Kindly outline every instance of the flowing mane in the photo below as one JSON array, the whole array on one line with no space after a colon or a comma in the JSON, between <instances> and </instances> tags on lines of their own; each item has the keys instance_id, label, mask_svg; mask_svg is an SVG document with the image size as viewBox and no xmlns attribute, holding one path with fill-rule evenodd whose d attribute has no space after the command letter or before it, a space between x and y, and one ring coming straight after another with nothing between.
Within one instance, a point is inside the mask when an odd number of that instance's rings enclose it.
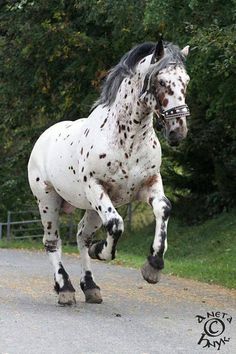
<instances>
[{"instance_id":1,"label":"flowing mane","mask_svg":"<svg viewBox=\"0 0 236 354\"><path fill-rule=\"evenodd\" d=\"M123 79L133 74L136 66L143 58L153 53L155 49L156 44L152 42L146 42L135 47L128 52L123 56L118 64L110 70L102 87L100 98L95 102L92 108L93 109L100 105L110 106L114 101L116 97L118 90ZM157 63L151 66L150 69L153 73L153 70L158 71L162 69L172 62L179 64L184 65L185 59L178 46L168 42L164 42L164 46L166 53L164 57Z\"/></svg>"}]
</instances>

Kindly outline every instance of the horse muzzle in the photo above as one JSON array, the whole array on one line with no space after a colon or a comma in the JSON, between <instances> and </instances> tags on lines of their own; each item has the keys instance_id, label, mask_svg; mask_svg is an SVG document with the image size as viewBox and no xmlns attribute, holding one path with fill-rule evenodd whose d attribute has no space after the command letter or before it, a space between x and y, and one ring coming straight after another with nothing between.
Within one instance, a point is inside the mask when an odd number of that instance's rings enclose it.
<instances>
[{"instance_id":1,"label":"horse muzzle","mask_svg":"<svg viewBox=\"0 0 236 354\"><path fill-rule=\"evenodd\" d=\"M180 134L178 132L172 131L168 134L167 139L167 140L170 146L175 147L173 146L178 146L180 142L184 137Z\"/></svg>"},{"instance_id":2,"label":"horse muzzle","mask_svg":"<svg viewBox=\"0 0 236 354\"><path fill-rule=\"evenodd\" d=\"M166 128L165 133L165 134L167 141L170 146L178 146L181 141L186 138L187 134L188 131L187 126L180 126L176 128L168 131Z\"/></svg>"}]
</instances>

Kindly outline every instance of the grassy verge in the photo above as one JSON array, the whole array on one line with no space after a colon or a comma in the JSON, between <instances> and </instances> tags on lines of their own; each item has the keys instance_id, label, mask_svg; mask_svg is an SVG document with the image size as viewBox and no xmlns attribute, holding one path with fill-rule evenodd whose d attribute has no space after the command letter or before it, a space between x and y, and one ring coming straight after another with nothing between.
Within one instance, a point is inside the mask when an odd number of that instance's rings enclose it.
<instances>
[{"instance_id":1,"label":"grassy verge","mask_svg":"<svg viewBox=\"0 0 236 354\"><path fill-rule=\"evenodd\" d=\"M235 211L228 213L223 213L215 218L207 221L200 225L189 226L181 225L179 221L172 218L169 223L168 232L168 242L169 246L165 258L165 273L194 279L206 282L218 284L231 288L236 288L236 224ZM154 224L132 235L128 234L124 236L119 245L119 257L117 262L122 262L127 265L136 267L140 267L144 261L144 255L148 253L154 234Z\"/></svg>"},{"instance_id":2,"label":"grassy verge","mask_svg":"<svg viewBox=\"0 0 236 354\"><path fill-rule=\"evenodd\" d=\"M236 251L236 225L235 210L229 213L223 213L215 218L207 221L201 225L189 226L183 225L177 220L172 218L169 224L168 233L168 239L169 247L166 254L165 273L194 279L206 282L218 284L231 288L236 288L236 263L235 259ZM123 235L118 246L118 254L117 258L113 263L139 268L144 262L147 255L154 236L154 224L150 224L149 226ZM5 248L15 248L42 249L41 241L16 241L12 242L0 241L0 247ZM78 251L75 246L65 245L64 251L70 253L74 253Z\"/></svg>"}]
</instances>

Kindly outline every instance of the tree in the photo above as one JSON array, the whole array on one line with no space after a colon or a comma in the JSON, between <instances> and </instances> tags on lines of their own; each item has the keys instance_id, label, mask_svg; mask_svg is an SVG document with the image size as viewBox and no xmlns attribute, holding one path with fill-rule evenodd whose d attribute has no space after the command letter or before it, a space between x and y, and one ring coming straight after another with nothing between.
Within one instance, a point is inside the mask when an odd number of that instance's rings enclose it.
<instances>
[{"instance_id":1,"label":"tree","mask_svg":"<svg viewBox=\"0 0 236 354\"><path fill-rule=\"evenodd\" d=\"M2 140L1 148L0 196L1 217L5 215L7 209L13 209L24 208L25 203L33 203L27 180L27 162L34 143L40 134L49 126L61 120L74 120L88 115L91 106L99 94L99 87L108 70L117 63L121 56L134 45L145 39L146 33L142 24L145 4L142 0L120 1L103 0L97 1L93 0L67 1L62 0L52 1L41 0L35 1L22 0L20 1L2 1L0 15L0 91L1 95L0 114L1 118L0 129Z\"/></svg>"},{"instance_id":2,"label":"tree","mask_svg":"<svg viewBox=\"0 0 236 354\"><path fill-rule=\"evenodd\" d=\"M188 138L177 151L168 150L168 157L176 168L167 171L173 175L168 179L179 198L182 212L189 215L192 219L204 214L205 217L219 211L236 203L236 140L235 121L236 103L234 95L234 87L236 66L234 58L236 47L235 37L236 31L235 21L236 15L235 0L224 3L220 1L211 1L207 2L200 0L177 2L173 0L153 0L148 3L145 16L146 26L153 27L158 22L166 37L182 45L190 44L191 50L187 65L191 80L187 99L191 108L191 120Z\"/></svg>"}]
</instances>

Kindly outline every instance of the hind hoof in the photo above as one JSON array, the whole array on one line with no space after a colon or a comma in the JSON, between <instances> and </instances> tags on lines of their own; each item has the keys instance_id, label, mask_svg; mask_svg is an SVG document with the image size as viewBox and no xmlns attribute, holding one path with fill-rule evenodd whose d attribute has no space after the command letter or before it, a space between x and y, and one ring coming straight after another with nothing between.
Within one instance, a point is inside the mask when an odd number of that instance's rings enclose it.
<instances>
[{"instance_id":1,"label":"hind hoof","mask_svg":"<svg viewBox=\"0 0 236 354\"><path fill-rule=\"evenodd\" d=\"M149 264L149 262L146 262L142 268L141 267L141 272L144 279L149 283L154 284L160 281L161 273L161 271L157 269L156 269Z\"/></svg>"},{"instance_id":2,"label":"hind hoof","mask_svg":"<svg viewBox=\"0 0 236 354\"><path fill-rule=\"evenodd\" d=\"M88 251L90 258L95 259L99 259L98 257L98 253L101 252L101 251L103 247L103 242L105 241L98 241L94 243L90 246ZM99 251L98 249L99 247Z\"/></svg>"},{"instance_id":3,"label":"hind hoof","mask_svg":"<svg viewBox=\"0 0 236 354\"><path fill-rule=\"evenodd\" d=\"M71 306L76 304L75 293L75 292L64 291L59 293L59 297L58 304L62 306Z\"/></svg>"},{"instance_id":4,"label":"hind hoof","mask_svg":"<svg viewBox=\"0 0 236 354\"><path fill-rule=\"evenodd\" d=\"M102 303L103 299L102 299L100 290L98 288L94 288L92 289L88 289L84 291L85 297L85 301L88 303L94 303L98 304Z\"/></svg>"},{"instance_id":5,"label":"hind hoof","mask_svg":"<svg viewBox=\"0 0 236 354\"><path fill-rule=\"evenodd\" d=\"M88 252L89 252L89 254L90 258L95 259L97 259L103 261L109 261L115 258L115 252L114 254L111 252L106 250L107 242L106 240L99 240L101 241L97 241L91 245Z\"/></svg>"}]
</instances>

